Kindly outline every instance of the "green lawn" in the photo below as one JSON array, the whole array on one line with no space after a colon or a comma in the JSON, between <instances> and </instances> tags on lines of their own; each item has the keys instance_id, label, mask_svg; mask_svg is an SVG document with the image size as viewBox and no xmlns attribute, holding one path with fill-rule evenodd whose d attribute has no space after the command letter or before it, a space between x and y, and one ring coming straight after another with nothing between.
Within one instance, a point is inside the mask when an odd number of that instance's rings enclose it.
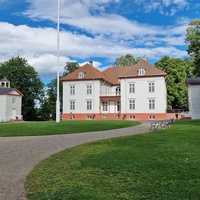
<instances>
[{"instance_id":1,"label":"green lawn","mask_svg":"<svg viewBox=\"0 0 200 200\"><path fill-rule=\"evenodd\" d=\"M83 120L79 121L75 120L70 120L72 121L62 121L59 123L54 122L56 121L38 122L29 122L5 124L0 124L0 136L25 136L52 135L59 134L78 133L84 132L99 131L106 130L115 129L133 126L140 124L139 122L123 120Z\"/></svg>"},{"instance_id":2,"label":"green lawn","mask_svg":"<svg viewBox=\"0 0 200 200\"><path fill-rule=\"evenodd\" d=\"M119 200L195 200L200 199L200 120L196 121L177 121L171 128L160 131L156 131L146 134L105 140L87 144L72 148L59 153L43 161L38 165L34 169L28 176L25 186L27 191L28 200Z\"/></svg>"}]
</instances>

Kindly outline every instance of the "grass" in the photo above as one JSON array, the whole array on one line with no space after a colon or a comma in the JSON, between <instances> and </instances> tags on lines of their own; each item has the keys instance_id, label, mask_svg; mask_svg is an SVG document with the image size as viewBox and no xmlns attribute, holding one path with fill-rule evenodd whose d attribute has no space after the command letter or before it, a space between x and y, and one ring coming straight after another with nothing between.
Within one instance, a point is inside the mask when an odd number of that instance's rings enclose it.
<instances>
[{"instance_id":1,"label":"grass","mask_svg":"<svg viewBox=\"0 0 200 200\"><path fill-rule=\"evenodd\" d=\"M195 121L177 121L171 128L146 134L105 140L87 144L68 149L53 156L43 161L38 165L34 169L29 175L25 185L27 192L27 196L29 200L119 200L177 200L198 200L200 195L200 120Z\"/></svg>"},{"instance_id":2,"label":"grass","mask_svg":"<svg viewBox=\"0 0 200 200\"><path fill-rule=\"evenodd\" d=\"M77 133L85 132L98 131L116 129L133 126L140 124L139 122L130 121L124 120L82 120L80 121L74 120L70 121L62 121L59 123L54 122L56 121L38 122L28 122L18 123L4 124L0 124L0 136L29 136L48 135L62 134Z\"/></svg>"}]
</instances>

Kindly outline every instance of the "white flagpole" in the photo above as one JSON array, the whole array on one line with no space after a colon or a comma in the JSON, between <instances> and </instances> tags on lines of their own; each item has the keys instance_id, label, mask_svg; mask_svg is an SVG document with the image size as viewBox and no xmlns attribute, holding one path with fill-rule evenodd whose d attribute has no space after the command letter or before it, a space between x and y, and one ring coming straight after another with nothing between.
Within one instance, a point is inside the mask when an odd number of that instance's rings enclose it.
<instances>
[{"instance_id":1,"label":"white flagpole","mask_svg":"<svg viewBox=\"0 0 200 200\"><path fill-rule=\"evenodd\" d=\"M56 122L60 122L60 102L59 87L59 73L60 59L59 61L60 53L60 0L58 0L58 13L57 28L57 93L56 108Z\"/></svg>"}]
</instances>

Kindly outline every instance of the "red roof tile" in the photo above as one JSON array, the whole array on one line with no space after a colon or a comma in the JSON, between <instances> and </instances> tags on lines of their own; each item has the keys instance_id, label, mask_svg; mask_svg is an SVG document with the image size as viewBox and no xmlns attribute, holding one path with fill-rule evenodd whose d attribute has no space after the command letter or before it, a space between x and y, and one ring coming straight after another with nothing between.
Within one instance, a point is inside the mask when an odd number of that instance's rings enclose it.
<instances>
[{"instance_id":1,"label":"red roof tile","mask_svg":"<svg viewBox=\"0 0 200 200\"><path fill-rule=\"evenodd\" d=\"M89 64L86 64L78 69L62 78L61 77L61 81L69 81L86 80L101 79L113 85L117 85L119 84L118 80L119 78L130 77L138 77L138 70L141 69L145 69L145 75L143 76L166 76L167 74L163 71L157 68L148 62L144 60L140 61L140 62L133 66L124 66L114 67L108 68L102 72L101 72ZM83 78L78 78L78 74L81 72L85 73Z\"/></svg>"},{"instance_id":2,"label":"red roof tile","mask_svg":"<svg viewBox=\"0 0 200 200\"><path fill-rule=\"evenodd\" d=\"M98 70L89 64L88 63L83 66L79 68L73 72L69 74L62 78L61 77L61 81L70 81L85 80L102 79L110 83L111 83L111 81L108 77ZM83 78L78 78L78 74L81 72L85 73Z\"/></svg>"}]
</instances>

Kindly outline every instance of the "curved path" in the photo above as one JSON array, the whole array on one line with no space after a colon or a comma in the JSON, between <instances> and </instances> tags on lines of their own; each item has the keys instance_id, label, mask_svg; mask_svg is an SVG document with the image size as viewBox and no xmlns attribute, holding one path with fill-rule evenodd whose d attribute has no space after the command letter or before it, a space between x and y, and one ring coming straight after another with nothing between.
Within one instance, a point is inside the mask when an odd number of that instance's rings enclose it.
<instances>
[{"instance_id":1,"label":"curved path","mask_svg":"<svg viewBox=\"0 0 200 200\"><path fill-rule=\"evenodd\" d=\"M148 132L150 126L149 122L143 122L141 125L127 128L96 132L90 132L78 134L55 135L51 136L38 136L16 137L0 137L0 200L25 200L26 198L25 194L24 183L28 174L33 168L37 164L42 160L50 156L51 155L68 148L76 146L82 144L103 139L131 135Z\"/></svg>"}]
</instances>

